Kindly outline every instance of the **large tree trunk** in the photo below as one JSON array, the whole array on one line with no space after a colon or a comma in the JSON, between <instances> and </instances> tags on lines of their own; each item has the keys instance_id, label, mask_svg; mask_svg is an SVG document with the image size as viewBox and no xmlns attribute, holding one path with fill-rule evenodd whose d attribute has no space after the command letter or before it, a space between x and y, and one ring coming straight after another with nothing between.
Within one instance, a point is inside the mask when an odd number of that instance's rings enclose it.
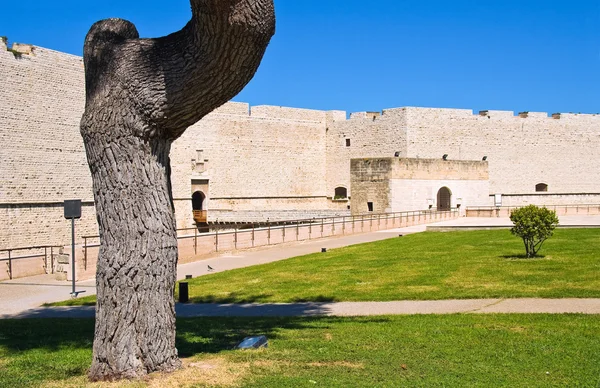
<instances>
[{"instance_id":1,"label":"large tree trunk","mask_svg":"<svg viewBox=\"0 0 600 388\"><path fill-rule=\"evenodd\" d=\"M191 0L193 18L182 30L164 38L140 40L134 26L125 20L111 19L96 23L86 37L84 57L86 72L86 109L80 126L92 175L101 243L96 280L98 295L93 361L89 375L92 380L109 380L141 377L153 371L172 371L180 366L175 345L175 318L173 294L176 278L177 246L170 178L169 150L172 142L191 125L238 93L254 75L274 30L274 12L272 0Z\"/></svg>"}]
</instances>

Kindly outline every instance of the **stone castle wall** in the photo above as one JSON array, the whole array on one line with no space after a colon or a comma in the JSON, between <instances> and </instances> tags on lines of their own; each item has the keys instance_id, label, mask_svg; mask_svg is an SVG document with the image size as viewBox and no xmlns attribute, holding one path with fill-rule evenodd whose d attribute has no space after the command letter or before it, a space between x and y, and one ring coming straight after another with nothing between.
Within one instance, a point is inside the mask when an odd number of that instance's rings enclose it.
<instances>
[{"instance_id":1,"label":"stone castle wall","mask_svg":"<svg viewBox=\"0 0 600 388\"><path fill-rule=\"evenodd\" d=\"M272 217L278 219L287 215L278 212L289 210L304 210L317 214L321 211L334 209L334 205L328 198L326 187L326 125L328 118L327 112L288 108L261 106L250 108L248 104L228 103L188 129L172 148L173 188L176 202L178 226L193 227L190 198L192 194L192 181L208 181L207 206L210 220L224 220L242 222L257 219L247 213L254 211L259 216L265 211L272 211Z\"/></svg>"},{"instance_id":2,"label":"stone castle wall","mask_svg":"<svg viewBox=\"0 0 600 388\"><path fill-rule=\"evenodd\" d=\"M61 245L70 241L69 221L64 220L62 204L65 199L82 199L85 203L82 219L77 221L77 237L98 234L93 203L92 184L79 127L85 101L83 60L79 57L27 45L15 46L22 54L9 52L4 41L0 41L0 75L3 86L0 90L0 161L0 248L53 244ZM328 122L345 117L345 112L339 113L270 106L258 106L250 108L248 104L231 102L219 108L188 130L173 145L171 154L172 178L178 228L193 227L191 196L193 182L202 182L207 189L209 219L232 222L287 219L301 211L312 217L348 213L346 207L331 201L326 186L326 128Z\"/></svg>"},{"instance_id":3,"label":"stone castle wall","mask_svg":"<svg viewBox=\"0 0 600 388\"><path fill-rule=\"evenodd\" d=\"M347 158L372 158L391 157L398 151L400 157L432 159L439 158L448 153L448 160L481 160L486 155L489 163L490 193L517 194L527 195L535 193L536 183L547 183L551 193L600 193L599 175L597 171L600 160L600 115L576 114L563 114L551 117L546 113L529 113L525 116L503 111L487 111L484 115L474 114L471 110L451 109L417 108L409 107L385 110L383 114L365 113L353 114L348 121L335 123L329 131L328 144L328 182L343 186L349 185L350 175ZM351 146L345 146L344 137L351 137Z\"/></svg>"},{"instance_id":4,"label":"stone castle wall","mask_svg":"<svg viewBox=\"0 0 600 388\"><path fill-rule=\"evenodd\" d=\"M210 220L241 222L266 217L272 220L285 219L299 210L309 217L347 213L347 201L332 201L336 187L345 187L351 196L350 158L392 157L397 151L402 158L438 158L447 153L450 159L478 160L488 155L491 193L532 194L536 183L548 183L550 193L590 194L599 193L597 167L600 163L600 116L563 114L558 120L539 113L530 113L527 118L515 117L513 113L490 111L483 117L467 110L414 108L389 109L381 113L365 112L353 114L348 120L344 111L321 111L270 106L251 107L247 104L230 102L187 130L172 148L173 185L178 227L192 227L192 187L205 187ZM0 142L0 248L65 243L70 239L69 223L63 217L62 202L66 199L82 199L86 205L77 227L78 236L97 234L91 181L79 128L85 96L82 58L39 47L18 44L8 51L5 42L0 41Z\"/></svg>"},{"instance_id":5,"label":"stone castle wall","mask_svg":"<svg viewBox=\"0 0 600 388\"><path fill-rule=\"evenodd\" d=\"M47 49L25 45L13 46L14 52L8 51L4 41L0 40L0 152L0 248L53 244L62 244L70 240L70 223L63 218L62 202L66 199L81 199L89 204L94 204L90 176L78 126L84 107L84 83L83 62L81 58ZM78 235L98 233L93 206L85 205L83 219L77 222Z\"/></svg>"},{"instance_id":6,"label":"stone castle wall","mask_svg":"<svg viewBox=\"0 0 600 388\"><path fill-rule=\"evenodd\" d=\"M481 161L444 161L440 159L415 159L389 158L366 158L352 159L350 171L353 194L351 207L353 216L370 212L377 213L383 213L426 210L430 207L436 210L437 206L437 194L440 189L446 187L451 191L451 207L456 208L460 206L482 206L487 204L489 189L488 163ZM369 209L369 202L372 206L372 210Z\"/></svg>"},{"instance_id":7,"label":"stone castle wall","mask_svg":"<svg viewBox=\"0 0 600 388\"><path fill-rule=\"evenodd\" d=\"M337 120L328 125L327 138L327 191L333 194L336 187L344 187L348 189L348 195L351 196L350 173L350 160L356 158L379 158L392 157L398 151L402 157L406 157L407 151L407 143L404 117L393 114L386 114L385 110L383 115L364 112L351 114L351 120Z\"/></svg>"},{"instance_id":8,"label":"stone castle wall","mask_svg":"<svg viewBox=\"0 0 600 388\"><path fill-rule=\"evenodd\" d=\"M515 194L534 194L536 184L545 183L549 185L548 191L554 193L599 193L600 189L597 167L600 163L600 115L561 114L559 119L552 118L546 113L528 113L526 118L503 111L489 111L484 115L476 115L469 110L412 108L405 108L407 119L408 157L441 158L443 154L449 154L449 159L468 160L481 160L484 155L488 157L490 173L490 189L492 193Z\"/></svg>"}]
</instances>

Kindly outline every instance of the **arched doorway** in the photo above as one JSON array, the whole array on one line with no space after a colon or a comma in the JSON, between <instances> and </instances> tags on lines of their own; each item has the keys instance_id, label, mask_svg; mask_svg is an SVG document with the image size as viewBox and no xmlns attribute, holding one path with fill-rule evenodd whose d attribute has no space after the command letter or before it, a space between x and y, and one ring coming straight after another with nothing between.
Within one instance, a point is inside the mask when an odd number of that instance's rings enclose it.
<instances>
[{"instance_id":1,"label":"arched doorway","mask_svg":"<svg viewBox=\"0 0 600 388\"><path fill-rule=\"evenodd\" d=\"M445 187L443 187L438 191L437 198L437 210L440 211L447 211L451 210L451 200L452 194L449 188Z\"/></svg>"},{"instance_id":2,"label":"arched doorway","mask_svg":"<svg viewBox=\"0 0 600 388\"><path fill-rule=\"evenodd\" d=\"M192 196L193 215L194 221L198 224L207 222L207 213L205 209L205 205L206 195L201 191L196 191Z\"/></svg>"}]
</instances>

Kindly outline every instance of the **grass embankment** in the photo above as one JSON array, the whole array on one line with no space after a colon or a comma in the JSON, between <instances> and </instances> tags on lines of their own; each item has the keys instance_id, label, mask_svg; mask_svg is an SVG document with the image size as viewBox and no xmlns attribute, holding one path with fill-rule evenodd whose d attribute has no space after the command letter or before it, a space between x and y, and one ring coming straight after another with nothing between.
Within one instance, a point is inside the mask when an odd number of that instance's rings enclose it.
<instances>
[{"instance_id":1,"label":"grass embankment","mask_svg":"<svg viewBox=\"0 0 600 388\"><path fill-rule=\"evenodd\" d=\"M600 321L597 316L567 315L451 315L447 316L410 316L354 318L230 318L178 319L177 345L187 368L169 376L156 375L146 382L99 385L103 387L186 386L300 387L447 386L492 387L563 387L568 386L597 387L600 382L600 366L597 359L600 349ZM90 364L93 333L93 320L0 320L0 387L77 387L86 386L86 371ZM270 348L260 351L232 351L232 347L245 336L251 334L266 334L270 341Z\"/></svg>"},{"instance_id":2,"label":"grass embankment","mask_svg":"<svg viewBox=\"0 0 600 388\"><path fill-rule=\"evenodd\" d=\"M539 297L546 298L583 298L600 297L600 229L560 229L543 247L540 258L525 259L522 241L507 230L417 234L389 240L347 247L290 259L283 261L204 276L189 281L190 301L198 303L209 302L222 303L327 301L372 301ZM63 302L62 305L94 304L95 296Z\"/></svg>"}]
</instances>

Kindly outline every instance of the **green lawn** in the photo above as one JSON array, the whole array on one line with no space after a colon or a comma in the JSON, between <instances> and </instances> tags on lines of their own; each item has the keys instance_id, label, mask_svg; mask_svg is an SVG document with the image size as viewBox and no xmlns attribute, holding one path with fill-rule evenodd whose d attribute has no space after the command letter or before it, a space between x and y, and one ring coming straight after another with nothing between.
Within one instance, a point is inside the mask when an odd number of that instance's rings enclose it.
<instances>
[{"instance_id":1,"label":"green lawn","mask_svg":"<svg viewBox=\"0 0 600 388\"><path fill-rule=\"evenodd\" d=\"M344 318L212 318L178 320L178 348L188 368L171 376L154 376L149 382L121 384L116 386L187 386L300 387L414 387L448 386L453 387L597 387L600 382L600 365L597 358L600 353L600 319L596 316L570 315L469 315ZM86 384L85 373L91 361L91 347L93 335L93 320L1 320L0 325L0 387L80 387ZM245 336L251 334L266 334L270 341L268 349L259 351L232 351L232 347Z\"/></svg>"},{"instance_id":2,"label":"green lawn","mask_svg":"<svg viewBox=\"0 0 600 388\"><path fill-rule=\"evenodd\" d=\"M278 262L199 277L190 281L190 299L197 303L213 302L218 303L327 301L372 301L539 297L546 298L583 298L600 297L600 229L559 229L551 239L546 242L540 253L543 257L525 260L523 242L505 230L416 234L394 239L359 245L294 258ZM67 304L93 304L96 299L88 297L62 303Z\"/></svg>"}]
</instances>

